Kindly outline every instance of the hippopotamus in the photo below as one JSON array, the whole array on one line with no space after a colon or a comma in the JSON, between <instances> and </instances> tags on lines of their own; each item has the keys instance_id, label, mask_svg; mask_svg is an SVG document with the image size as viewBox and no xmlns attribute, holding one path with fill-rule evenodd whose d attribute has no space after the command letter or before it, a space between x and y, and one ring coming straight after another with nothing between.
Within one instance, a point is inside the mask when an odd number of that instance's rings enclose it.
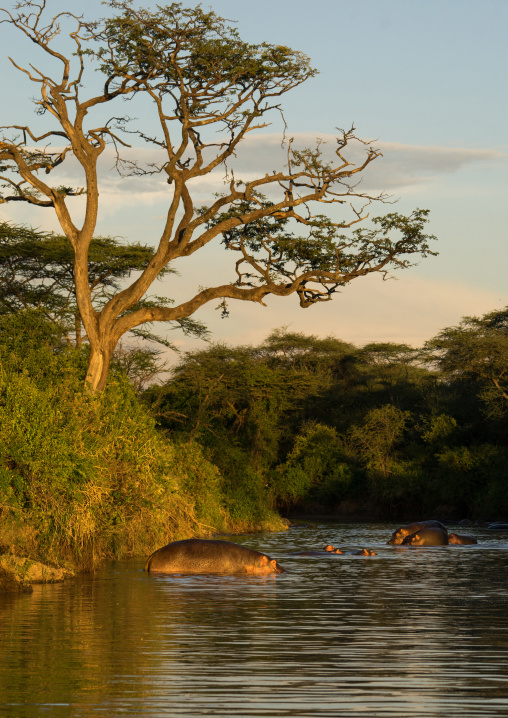
<instances>
[{"instance_id":1,"label":"hippopotamus","mask_svg":"<svg viewBox=\"0 0 508 718\"><path fill-rule=\"evenodd\" d=\"M404 538L401 545L424 546L433 546L448 545L448 535L446 531L438 527L424 527L424 528Z\"/></svg>"},{"instance_id":2,"label":"hippopotamus","mask_svg":"<svg viewBox=\"0 0 508 718\"><path fill-rule=\"evenodd\" d=\"M357 550L347 551L345 552L339 549L336 549L330 552L333 554L346 555L371 556L376 555L375 552L369 549L362 548Z\"/></svg>"},{"instance_id":3,"label":"hippopotamus","mask_svg":"<svg viewBox=\"0 0 508 718\"><path fill-rule=\"evenodd\" d=\"M330 544L329 544L321 550L311 550L303 551L291 552L291 555L319 556L323 556L333 554L341 554L343 553L341 549L337 548Z\"/></svg>"},{"instance_id":4,"label":"hippopotamus","mask_svg":"<svg viewBox=\"0 0 508 718\"><path fill-rule=\"evenodd\" d=\"M426 521L416 522L402 527L393 532L391 539L386 544L402 544L404 539L408 536L425 528L435 527L441 529L446 532L446 528L443 524L436 520L430 520Z\"/></svg>"},{"instance_id":5,"label":"hippopotamus","mask_svg":"<svg viewBox=\"0 0 508 718\"><path fill-rule=\"evenodd\" d=\"M148 559L145 566L145 571L169 574L173 573L196 574L235 574L242 573L254 575L264 575L280 573L286 570L278 564L276 560L265 554L228 541L197 539L188 539L170 543L154 552Z\"/></svg>"},{"instance_id":6,"label":"hippopotamus","mask_svg":"<svg viewBox=\"0 0 508 718\"><path fill-rule=\"evenodd\" d=\"M343 552L341 549L337 548L330 544L328 544L328 545L324 547L324 551L337 554L343 554Z\"/></svg>"},{"instance_id":7,"label":"hippopotamus","mask_svg":"<svg viewBox=\"0 0 508 718\"><path fill-rule=\"evenodd\" d=\"M450 533L448 537L448 544L465 545L470 545L478 543L477 539L469 535L461 535L453 533Z\"/></svg>"},{"instance_id":8,"label":"hippopotamus","mask_svg":"<svg viewBox=\"0 0 508 718\"><path fill-rule=\"evenodd\" d=\"M367 556L376 555L374 551L367 549L362 549L346 552L329 544L321 551L306 551L292 552L291 555L310 556L340 555L360 555Z\"/></svg>"}]
</instances>

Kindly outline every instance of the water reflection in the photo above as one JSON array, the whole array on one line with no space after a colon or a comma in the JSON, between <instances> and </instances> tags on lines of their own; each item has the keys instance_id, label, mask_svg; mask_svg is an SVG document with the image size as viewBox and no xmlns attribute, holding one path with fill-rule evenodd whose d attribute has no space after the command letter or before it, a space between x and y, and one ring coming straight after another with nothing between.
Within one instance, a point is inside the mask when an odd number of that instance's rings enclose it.
<instances>
[{"instance_id":1,"label":"water reflection","mask_svg":"<svg viewBox=\"0 0 508 718\"><path fill-rule=\"evenodd\" d=\"M275 577L145 576L142 561L110 563L98 574L61 585L35 587L33 594L0 599L0 715L105 716L129 714L143 716L361 716L501 716L507 713L508 619L506 586L508 539L476 531L480 545L405 549L384 545L394 526L320 524L279 534L234 539L275 556L289 572ZM290 556L291 551L322 548L328 542L346 549L367 546L377 551L374 557L342 556Z\"/></svg>"}]
</instances>

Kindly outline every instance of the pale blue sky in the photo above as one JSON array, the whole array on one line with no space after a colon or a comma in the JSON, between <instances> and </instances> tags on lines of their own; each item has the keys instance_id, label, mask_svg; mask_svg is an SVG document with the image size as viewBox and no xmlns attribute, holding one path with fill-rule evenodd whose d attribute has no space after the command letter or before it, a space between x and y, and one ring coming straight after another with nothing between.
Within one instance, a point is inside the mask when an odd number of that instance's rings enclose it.
<instances>
[{"instance_id":1,"label":"pale blue sky","mask_svg":"<svg viewBox=\"0 0 508 718\"><path fill-rule=\"evenodd\" d=\"M504 0L315 0L256 0L217 0L201 3L237 23L241 36L248 41L285 44L306 53L321 73L283 99L290 134L325 137L333 134L336 126L347 127L354 123L360 136L381 141L384 155L375 168L375 183L401 199L395 209L405 213L418 206L431 209L430 231L439 237L439 257L424 260L419 267L399 273L397 283L358 279L329 305L300 310L293 299L271 301L268 309L235 304L230 320L218 320L213 307L203 313L217 340L248 342L261 340L273 327L286 323L296 330L336 336L359 343L375 340L407 341L416 345L467 314L479 314L508 304L506 215L508 179L508 98L506 77L508 73L508 2ZM103 193L105 199L100 231L152 244L164 211L164 198L153 192L138 196L124 186L119 191L111 177ZM23 61L35 59L32 48L10 37L0 25L0 72L4 92L11 100L0 108L1 125L20 120L33 89L6 62L4 55L11 54ZM178 295L192 278L192 283L205 283L210 266L218 269L213 251L207 251L203 262L188 263L178 287L168 287L168 293ZM57 228L47 214L28 214L21 207L0 206L0 218ZM82 2L48 0L48 8L80 11ZM87 15L107 12L98 0L86 0ZM274 124L264 133L280 133L281 124L274 116ZM380 207L377 214L394 209Z\"/></svg>"}]
</instances>

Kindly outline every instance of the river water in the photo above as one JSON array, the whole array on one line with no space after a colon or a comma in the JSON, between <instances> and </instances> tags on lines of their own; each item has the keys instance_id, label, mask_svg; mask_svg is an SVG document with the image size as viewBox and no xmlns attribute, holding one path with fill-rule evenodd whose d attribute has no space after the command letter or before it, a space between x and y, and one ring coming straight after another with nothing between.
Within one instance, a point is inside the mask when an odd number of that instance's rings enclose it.
<instances>
[{"instance_id":1,"label":"river water","mask_svg":"<svg viewBox=\"0 0 508 718\"><path fill-rule=\"evenodd\" d=\"M277 577L161 576L145 575L141 559L106 563L98 573L55 585L35 586L33 594L0 597L0 715L12 717L55 716L213 716L247 718L286 716L305 718L338 716L367 717L507 716L508 710L508 534L474 528L464 531L478 537L480 545L404 549L386 544L395 524L316 523L279 533L231 537L234 541L271 554L288 570ZM321 548L329 542L344 548L373 547L376 556L293 556L292 551Z\"/></svg>"}]
</instances>

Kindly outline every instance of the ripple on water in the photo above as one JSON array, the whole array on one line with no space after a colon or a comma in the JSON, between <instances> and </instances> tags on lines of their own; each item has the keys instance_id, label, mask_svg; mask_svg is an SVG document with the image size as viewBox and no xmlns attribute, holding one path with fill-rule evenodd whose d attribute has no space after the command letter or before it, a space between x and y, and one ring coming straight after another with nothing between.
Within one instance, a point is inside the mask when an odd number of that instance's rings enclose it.
<instances>
[{"instance_id":1,"label":"ripple on water","mask_svg":"<svg viewBox=\"0 0 508 718\"><path fill-rule=\"evenodd\" d=\"M62 586L37 586L33 594L0 602L0 715L19 717L39 715L64 716L235 716L243 718L262 716L388 716L392 717L505 716L508 711L507 670L508 666L507 541L478 530L479 546L408 549L385 545L394 525L326 523L284 533L239 537L235 540L275 556L289 572L276 577L145 576L142 561L124 561L106 566L96 577L83 577ZM377 556L290 556L291 551L320 549L330 541L339 547L373 547Z\"/></svg>"}]
</instances>

